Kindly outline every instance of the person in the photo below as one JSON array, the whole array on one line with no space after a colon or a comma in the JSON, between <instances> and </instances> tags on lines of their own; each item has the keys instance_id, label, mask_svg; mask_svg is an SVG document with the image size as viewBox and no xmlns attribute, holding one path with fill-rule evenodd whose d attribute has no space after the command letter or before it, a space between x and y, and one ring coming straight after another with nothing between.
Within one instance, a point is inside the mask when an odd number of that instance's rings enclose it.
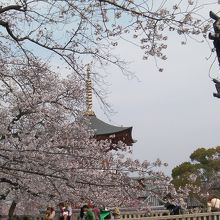
<instances>
[{"instance_id":1,"label":"person","mask_svg":"<svg viewBox=\"0 0 220 220\"><path fill-rule=\"evenodd\" d=\"M87 206L88 208L86 212L86 220L96 220L96 218L92 208L92 205L90 204Z\"/></svg>"},{"instance_id":2,"label":"person","mask_svg":"<svg viewBox=\"0 0 220 220\"><path fill-rule=\"evenodd\" d=\"M112 212L114 219L120 219L121 218L120 215L120 211L118 207L117 207L113 210L113 214Z\"/></svg>"},{"instance_id":3,"label":"person","mask_svg":"<svg viewBox=\"0 0 220 220\"><path fill-rule=\"evenodd\" d=\"M93 205L93 212L95 216L95 219L98 220L99 220L100 216L100 209L95 205Z\"/></svg>"},{"instance_id":4,"label":"person","mask_svg":"<svg viewBox=\"0 0 220 220\"><path fill-rule=\"evenodd\" d=\"M87 205L85 205L81 208L80 213L78 220L96 220L95 215L91 207Z\"/></svg>"},{"instance_id":5,"label":"person","mask_svg":"<svg viewBox=\"0 0 220 220\"><path fill-rule=\"evenodd\" d=\"M68 212L67 220L70 220L72 215L72 208L71 203L67 201L65 206Z\"/></svg>"},{"instance_id":6,"label":"person","mask_svg":"<svg viewBox=\"0 0 220 220\"><path fill-rule=\"evenodd\" d=\"M47 207L47 209L45 215L45 220L54 220L55 216L55 210L51 207Z\"/></svg>"},{"instance_id":7,"label":"person","mask_svg":"<svg viewBox=\"0 0 220 220\"><path fill-rule=\"evenodd\" d=\"M169 210L171 215L176 215L181 214L181 206L172 204L173 203L168 202L164 205L165 207L165 208Z\"/></svg>"},{"instance_id":8,"label":"person","mask_svg":"<svg viewBox=\"0 0 220 220\"><path fill-rule=\"evenodd\" d=\"M86 211L88 207L85 205L84 206L80 208L80 212L78 218L78 220L85 220L86 218Z\"/></svg>"},{"instance_id":9,"label":"person","mask_svg":"<svg viewBox=\"0 0 220 220\"><path fill-rule=\"evenodd\" d=\"M207 205L208 207L208 212L213 211L211 212L215 212L220 211L220 199L218 199L214 197L210 196L208 199Z\"/></svg>"},{"instance_id":10,"label":"person","mask_svg":"<svg viewBox=\"0 0 220 220\"><path fill-rule=\"evenodd\" d=\"M114 217L111 210L110 210L105 207L103 207L105 208L101 210L100 216L100 220L113 220L114 218Z\"/></svg>"},{"instance_id":11,"label":"person","mask_svg":"<svg viewBox=\"0 0 220 220\"><path fill-rule=\"evenodd\" d=\"M59 204L60 212L60 216L59 220L68 220L68 210L66 208L64 203L62 202L60 203Z\"/></svg>"}]
</instances>

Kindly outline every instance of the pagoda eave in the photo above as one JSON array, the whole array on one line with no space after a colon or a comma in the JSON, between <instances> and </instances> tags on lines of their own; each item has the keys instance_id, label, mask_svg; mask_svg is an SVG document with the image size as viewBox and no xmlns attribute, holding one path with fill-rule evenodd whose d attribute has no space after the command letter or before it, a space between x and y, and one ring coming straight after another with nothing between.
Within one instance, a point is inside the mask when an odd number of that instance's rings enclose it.
<instances>
[{"instance_id":1,"label":"pagoda eave","mask_svg":"<svg viewBox=\"0 0 220 220\"><path fill-rule=\"evenodd\" d=\"M119 142L121 142L127 146L131 146L136 142L132 139L131 135L132 129L132 127L130 127L122 131L116 133L97 135L95 133L94 137L99 141L102 140L106 140L106 139L111 141L112 145L113 146L117 146ZM111 147L114 148L116 147Z\"/></svg>"},{"instance_id":2,"label":"pagoda eave","mask_svg":"<svg viewBox=\"0 0 220 220\"><path fill-rule=\"evenodd\" d=\"M93 116L89 116L90 120L90 127L93 131L94 129L94 138L99 141L104 140L109 140L111 143L110 150L112 149L116 150L120 148L121 145L118 143L122 142L124 145L128 146L132 146L135 142L132 138L132 127L128 127L118 126L111 125L99 119L94 115Z\"/></svg>"}]
</instances>

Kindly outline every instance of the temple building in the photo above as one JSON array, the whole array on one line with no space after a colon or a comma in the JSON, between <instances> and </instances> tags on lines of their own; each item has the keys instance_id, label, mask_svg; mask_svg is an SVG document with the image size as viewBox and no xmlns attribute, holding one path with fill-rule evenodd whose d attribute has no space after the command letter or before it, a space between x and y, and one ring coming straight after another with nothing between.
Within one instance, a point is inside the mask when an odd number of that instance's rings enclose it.
<instances>
[{"instance_id":1,"label":"temple building","mask_svg":"<svg viewBox=\"0 0 220 220\"><path fill-rule=\"evenodd\" d=\"M112 145L111 149L117 150L120 146L119 143L121 142L125 144L127 146L132 146L135 142L132 137L132 127L115 126L107 123L97 118L93 110L92 109L92 82L90 76L90 69L88 65L87 71L87 75L86 86L87 94L86 99L87 109L85 113L85 115L89 117L90 125L89 125L92 130L94 130L95 134L94 137L98 140L107 140L105 139L111 140Z\"/></svg>"}]
</instances>

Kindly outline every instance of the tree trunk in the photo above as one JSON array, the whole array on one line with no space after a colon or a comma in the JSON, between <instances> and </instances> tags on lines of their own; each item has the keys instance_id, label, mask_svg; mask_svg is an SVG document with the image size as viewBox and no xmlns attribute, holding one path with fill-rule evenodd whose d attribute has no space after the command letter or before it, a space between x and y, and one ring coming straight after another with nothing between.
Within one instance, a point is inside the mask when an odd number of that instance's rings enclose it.
<instances>
[{"instance_id":1,"label":"tree trunk","mask_svg":"<svg viewBox=\"0 0 220 220\"><path fill-rule=\"evenodd\" d=\"M13 200L9 209L8 216L8 220L12 220L13 218L14 211L16 207L17 203Z\"/></svg>"}]
</instances>

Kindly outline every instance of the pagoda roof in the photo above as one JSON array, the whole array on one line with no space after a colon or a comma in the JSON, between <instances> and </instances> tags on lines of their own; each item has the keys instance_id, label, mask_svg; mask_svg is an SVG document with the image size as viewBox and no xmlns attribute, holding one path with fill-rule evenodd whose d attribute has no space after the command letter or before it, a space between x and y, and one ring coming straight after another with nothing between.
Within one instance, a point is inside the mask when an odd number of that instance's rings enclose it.
<instances>
[{"instance_id":1,"label":"pagoda roof","mask_svg":"<svg viewBox=\"0 0 220 220\"><path fill-rule=\"evenodd\" d=\"M94 130L95 131L95 135L109 135L113 134L127 130L132 130L132 127L128 127L118 126L111 125L99 119L94 115L92 116L90 116L90 128Z\"/></svg>"},{"instance_id":2,"label":"pagoda roof","mask_svg":"<svg viewBox=\"0 0 220 220\"><path fill-rule=\"evenodd\" d=\"M89 125L90 129L94 130L94 136L98 141L107 139L111 140L112 144L111 148L110 146L110 150L112 149L117 150L117 148L120 148L118 144L119 140L128 146L132 146L136 141L132 139L132 127L128 127L118 126L111 125L99 119L93 114L94 115L89 115L89 119L90 121Z\"/></svg>"}]
</instances>

